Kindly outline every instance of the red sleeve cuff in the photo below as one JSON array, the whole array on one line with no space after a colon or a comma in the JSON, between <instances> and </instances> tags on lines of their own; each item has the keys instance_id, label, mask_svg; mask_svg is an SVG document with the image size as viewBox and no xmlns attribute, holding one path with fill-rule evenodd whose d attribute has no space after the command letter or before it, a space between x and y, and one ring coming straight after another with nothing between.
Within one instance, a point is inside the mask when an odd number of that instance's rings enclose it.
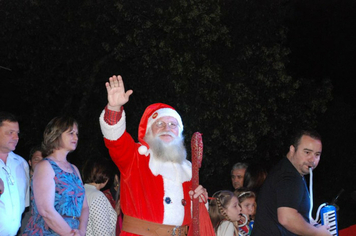
<instances>
[{"instance_id":1,"label":"red sleeve cuff","mask_svg":"<svg viewBox=\"0 0 356 236\"><path fill-rule=\"evenodd\" d=\"M108 109L107 106L105 107L104 120L105 122L110 125L115 125L121 119L123 110L123 106L121 106L121 108L119 112L111 110Z\"/></svg>"}]
</instances>

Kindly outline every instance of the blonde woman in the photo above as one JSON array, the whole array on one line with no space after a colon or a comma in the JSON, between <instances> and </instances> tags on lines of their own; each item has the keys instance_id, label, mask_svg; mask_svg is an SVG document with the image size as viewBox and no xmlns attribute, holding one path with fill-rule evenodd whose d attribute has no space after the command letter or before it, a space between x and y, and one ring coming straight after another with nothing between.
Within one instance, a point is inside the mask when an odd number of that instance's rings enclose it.
<instances>
[{"instance_id":1,"label":"blonde woman","mask_svg":"<svg viewBox=\"0 0 356 236\"><path fill-rule=\"evenodd\" d=\"M78 143L78 124L73 118L67 117L56 117L49 122L46 127L44 133L44 139L42 145L44 152L50 154L38 163L35 169L31 185L31 199L33 208L31 214L32 215L27 225L23 235L60 235L85 236L89 212L83 184L77 167L68 162L67 158L67 154L75 150Z\"/></svg>"}]
</instances>

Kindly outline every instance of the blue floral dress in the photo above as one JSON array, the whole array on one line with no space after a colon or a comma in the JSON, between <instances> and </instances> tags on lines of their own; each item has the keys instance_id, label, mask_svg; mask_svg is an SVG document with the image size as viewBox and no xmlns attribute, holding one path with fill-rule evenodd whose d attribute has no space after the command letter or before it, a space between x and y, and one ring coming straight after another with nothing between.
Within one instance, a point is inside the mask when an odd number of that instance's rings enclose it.
<instances>
[{"instance_id":1,"label":"blue floral dress","mask_svg":"<svg viewBox=\"0 0 356 236\"><path fill-rule=\"evenodd\" d=\"M57 212L62 215L64 219L69 225L73 229L79 229L79 219L81 212L85 195L85 190L82 182L78 175L73 166L72 167L73 173L69 173L64 171L53 161L49 159L45 158L51 165L55 173L54 182L55 180L55 195L54 206ZM41 215L38 212L33 193L31 190L31 216L24 232L23 235L59 235L48 227ZM33 181L31 181L31 189L33 189Z\"/></svg>"}]
</instances>

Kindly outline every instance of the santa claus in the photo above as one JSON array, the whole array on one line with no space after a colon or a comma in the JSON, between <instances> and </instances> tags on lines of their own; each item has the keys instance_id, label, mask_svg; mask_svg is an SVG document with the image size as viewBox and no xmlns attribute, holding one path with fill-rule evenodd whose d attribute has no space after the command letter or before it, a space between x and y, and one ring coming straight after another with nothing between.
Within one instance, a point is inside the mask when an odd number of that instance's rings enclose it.
<instances>
[{"instance_id":1,"label":"santa claus","mask_svg":"<svg viewBox=\"0 0 356 236\"><path fill-rule=\"evenodd\" d=\"M138 134L139 143L136 143L126 131L126 121L123 105L127 103L133 90L126 91L121 76L112 76L106 84L108 103L100 117L100 123L105 143L112 159L121 172L121 206L124 214L123 231L121 235L186 235L188 226L191 221L191 198L198 198L205 203L208 195L206 189L200 186L192 192L191 178L192 174L191 163L185 159L187 155L182 136L183 128L182 119L175 109L168 105L161 103L153 104L147 107L141 119Z\"/></svg>"}]
</instances>

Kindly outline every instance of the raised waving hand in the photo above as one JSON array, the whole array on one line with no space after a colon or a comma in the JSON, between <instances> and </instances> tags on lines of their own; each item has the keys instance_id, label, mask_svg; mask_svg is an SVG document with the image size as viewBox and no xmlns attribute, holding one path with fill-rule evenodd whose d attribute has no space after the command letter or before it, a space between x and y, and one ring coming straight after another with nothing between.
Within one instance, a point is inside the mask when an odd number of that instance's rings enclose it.
<instances>
[{"instance_id":1,"label":"raised waving hand","mask_svg":"<svg viewBox=\"0 0 356 236\"><path fill-rule=\"evenodd\" d=\"M108 104L108 109L116 111L120 111L122 105L126 104L128 102L129 98L129 96L133 93L132 89L125 92L125 89L123 81L121 76L120 75L116 76L115 75L111 77L110 77L108 83L107 81L105 85L107 90Z\"/></svg>"}]
</instances>

